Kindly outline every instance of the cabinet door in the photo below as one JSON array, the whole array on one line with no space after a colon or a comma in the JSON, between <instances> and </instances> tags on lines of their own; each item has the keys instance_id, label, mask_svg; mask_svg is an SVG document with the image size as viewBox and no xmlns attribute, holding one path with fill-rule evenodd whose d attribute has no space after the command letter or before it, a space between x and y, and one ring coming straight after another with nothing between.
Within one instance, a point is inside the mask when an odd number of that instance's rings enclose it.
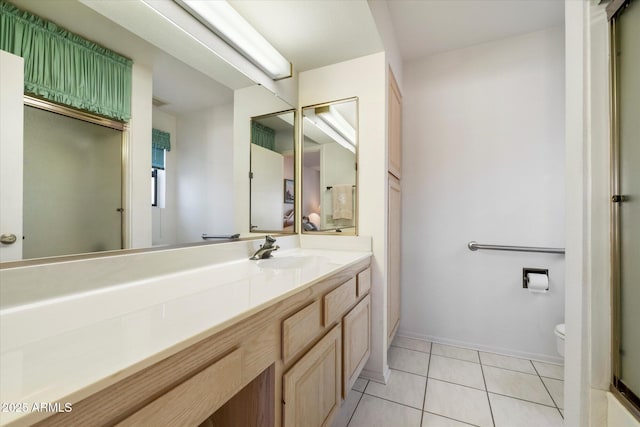
<instances>
[{"instance_id":1,"label":"cabinet door","mask_svg":"<svg viewBox=\"0 0 640 427\"><path fill-rule=\"evenodd\" d=\"M389 103L388 112L389 116L388 125L388 142L389 146L388 161L388 171L400 180L401 176L402 148L402 101L400 92L393 74L389 68Z\"/></svg>"},{"instance_id":2,"label":"cabinet door","mask_svg":"<svg viewBox=\"0 0 640 427\"><path fill-rule=\"evenodd\" d=\"M389 247L387 272L388 270L388 303L387 324L388 344L390 344L399 324L400 316L400 273L401 251L401 190L400 183L398 179L389 174L388 185L389 208L388 217L388 243Z\"/></svg>"},{"instance_id":3,"label":"cabinet door","mask_svg":"<svg viewBox=\"0 0 640 427\"><path fill-rule=\"evenodd\" d=\"M370 295L368 295L345 316L343 320L343 382L343 397L345 398L353 385L367 360L370 354L370 326L371 312Z\"/></svg>"},{"instance_id":4,"label":"cabinet door","mask_svg":"<svg viewBox=\"0 0 640 427\"><path fill-rule=\"evenodd\" d=\"M335 412L340 407L341 373L341 324L338 324L328 333L291 368L283 377L283 401L284 427L291 427L303 426L308 427L330 426Z\"/></svg>"}]
</instances>

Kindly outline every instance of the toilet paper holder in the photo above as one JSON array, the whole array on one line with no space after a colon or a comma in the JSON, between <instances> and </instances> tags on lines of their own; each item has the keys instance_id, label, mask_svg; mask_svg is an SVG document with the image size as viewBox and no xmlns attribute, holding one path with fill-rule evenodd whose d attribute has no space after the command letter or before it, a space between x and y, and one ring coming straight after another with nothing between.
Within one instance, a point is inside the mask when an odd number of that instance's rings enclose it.
<instances>
[{"instance_id":1,"label":"toilet paper holder","mask_svg":"<svg viewBox=\"0 0 640 427\"><path fill-rule=\"evenodd\" d=\"M522 275L523 283L523 288L528 288L528 274L530 273L543 274L547 276L548 278L548 269L528 268L523 268L523 277Z\"/></svg>"}]
</instances>

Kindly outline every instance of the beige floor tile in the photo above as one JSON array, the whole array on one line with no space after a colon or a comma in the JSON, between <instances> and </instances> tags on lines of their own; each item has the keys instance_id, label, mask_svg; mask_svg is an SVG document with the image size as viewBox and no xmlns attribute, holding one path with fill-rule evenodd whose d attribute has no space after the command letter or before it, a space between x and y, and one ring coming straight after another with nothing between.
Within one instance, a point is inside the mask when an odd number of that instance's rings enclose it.
<instances>
[{"instance_id":1,"label":"beige floor tile","mask_svg":"<svg viewBox=\"0 0 640 427\"><path fill-rule=\"evenodd\" d=\"M364 390L368 382L369 381L365 379L360 377L358 378L357 378L352 388L352 390L355 390L360 392L364 392Z\"/></svg>"},{"instance_id":2,"label":"beige floor tile","mask_svg":"<svg viewBox=\"0 0 640 427\"><path fill-rule=\"evenodd\" d=\"M545 377L561 380L564 380L564 366L560 365L553 364L535 361L532 361L537 371L540 376Z\"/></svg>"},{"instance_id":3,"label":"beige floor tile","mask_svg":"<svg viewBox=\"0 0 640 427\"><path fill-rule=\"evenodd\" d=\"M429 378L437 379L484 390L485 386L482 374L481 365L472 362L434 355L431 358L429 372Z\"/></svg>"},{"instance_id":4,"label":"beige floor tile","mask_svg":"<svg viewBox=\"0 0 640 427\"><path fill-rule=\"evenodd\" d=\"M396 370L392 370L386 385L370 381L365 390L365 394L372 395L398 403L416 408L422 410L425 388L427 379L424 377Z\"/></svg>"},{"instance_id":5,"label":"beige floor tile","mask_svg":"<svg viewBox=\"0 0 640 427\"><path fill-rule=\"evenodd\" d=\"M564 409L564 381L548 378L542 378L542 379L555 403L560 409Z\"/></svg>"},{"instance_id":6,"label":"beige floor tile","mask_svg":"<svg viewBox=\"0 0 640 427\"><path fill-rule=\"evenodd\" d=\"M365 394L360 401L348 427L396 427L400 426L405 427L419 427L421 418L421 411L416 409L371 396Z\"/></svg>"},{"instance_id":7,"label":"beige floor tile","mask_svg":"<svg viewBox=\"0 0 640 427\"><path fill-rule=\"evenodd\" d=\"M526 359L516 358L492 353L479 352L482 365L485 365L527 373L537 375L531 361Z\"/></svg>"},{"instance_id":8,"label":"beige floor tile","mask_svg":"<svg viewBox=\"0 0 640 427\"><path fill-rule=\"evenodd\" d=\"M347 397L340 408L333 422L332 427L347 427L348 424L363 394L354 390L352 390L347 396Z\"/></svg>"},{"instance_id":9,"label":"beige floor tile","mask_svg":"<svg viewBox=\"0 0 640 427\"><path fill-rule=\"evenodd\" d=\"M424 410L433 413L464 422L479 426L493 426L490 408L486 392L484 391L436 380L429 378L426 394Z\"/></svg>"},{"instance_id":10,"label":"beige floor tile","mask_svg":"<svg viewBox=\"0 0 640 427\"><path fill-rule=\"evenodd\" d=\"M427 353L411 350L404 348L391 346L388 351L388 362L390 368L404 371L420 375L427 376L429 365L429 361L430 355Z\"/></svg>"},{"instance_id":11,"label":"beige floor tile","mask_svg":"<svg viewBox=\"0 0 640 427\"><path fill-rule=\"evenodd\" d=\"M472 424L465 423L448 418L426 412L424 412L421 427L465 427L472 426Z\"/></svg>"},{"instance_id":12,"label":"beige floor tile","mask_svg":"<svg viewBox=\"0 0 640 427\"><path fill-rule=\"evenodd\" d=\"M425 352L429 353L431 349L431 342L427 341L409 338L396 335L395 339L393 340L391 345L393 346L405 348L412 350L418 351Z\"/></svg>"},{"instance_id":13,"label":"beige floor tile","mask_svg":"<svg viewBox=\"0 0 640 427\"><path fill-rule=\"evenodd\" d=\"M495 427L560 427L565 424L558 410L555 408L489 393L493 415L495 423Z\"/></svg>"},{"instance_id":14,"label":"beige floor tile","mask_svg":"<svg viewBox=\"0 0 640 427\"><path fill-rule=\"evenodd\" d=\"M437 355L444 356L457 359L479 363L478 351L464 348L451 346L436 343L432 343L432 354Z\"/></svg>"},{"instance_id":15,"label":"beige floor tile","mask_svg":"<svg viewBox=\"0 0 640 427\"><path fill-rule=\"evenodd\" d=\"M555 406L543 384L538 376L487 366L483 366L484 375L488 391L537 403L553 406Z\"/></svg>"}]
</instances>

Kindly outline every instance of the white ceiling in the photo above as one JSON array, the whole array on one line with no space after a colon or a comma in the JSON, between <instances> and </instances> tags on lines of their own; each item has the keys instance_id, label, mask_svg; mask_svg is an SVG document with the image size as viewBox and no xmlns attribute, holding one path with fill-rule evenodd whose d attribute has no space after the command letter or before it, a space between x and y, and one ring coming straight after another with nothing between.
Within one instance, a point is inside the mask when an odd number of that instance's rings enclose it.
<instances>
[{"instance_id":1,"label":"white ceiling","mask_svg":"<svg viewBox=\"0 0 640 427\"><path fill-rule=\"evenodd\" d=\"M383 46L366 0L228 0L230 4L282 54L294 64L294 71L304 71L383 51Z\"/></svg>"},{"instance_id":2,"label":"white ceiling","mask_svg":"<svg viewBox=\"0 0 640 427\"><path fill-rule=\"evenodd\" d=\"M411 60L436 53L563 24L563 0L369 0L386 2L399 46L404 60ZM232 5L288 59L294 64L294 71L299 72L382 51L383 46L367 0L229 0ZM233 93L231 89L169 55L102 16L75 0L10 0L20 7L30 11L153 69L154 97L170 103L162 109L175 115L232 101Z\"/></svg>"},{"instance_id":3,"label":"white ceiling","mask_svg":"<svg viewBox=\"0 0 640 427\"><path fill-rule=\"evenodd\" d=\"M441 52L465 47L481 43L544 29L555 26L562 26L564 22L564 0L388 0L387 4L402 57L406 61L418 59Z\"/></svg>"}]
</instances>

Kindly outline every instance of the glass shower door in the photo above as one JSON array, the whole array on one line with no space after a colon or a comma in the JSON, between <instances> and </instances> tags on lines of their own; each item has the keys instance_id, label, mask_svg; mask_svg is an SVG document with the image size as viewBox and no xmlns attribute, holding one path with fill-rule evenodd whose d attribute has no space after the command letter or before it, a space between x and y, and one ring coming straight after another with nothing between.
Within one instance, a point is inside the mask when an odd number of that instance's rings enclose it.
<instances>
[{"instance_id":1,"label":"glass shower door","mask_svg":"<svg viewBox=\"0 0 640 427\"><path fill-rule=\"evenodd\" d=\"M122 249L122 216L119 210L122 205L122 132L117 130L25 105L24 112L23 226L24 230L23 255L25 259Z\"/></svg>"},{"instance_id":2,"label":"glass shower door","mask_svg":"<svg viewBox=\"0 0 640 427\"><path fill-rule=\"evenodd\" d=\"M617 188L614 178L614 213L616 218L617 256L614 266L614 276L617 276L617 325L613 325L617 329L617 357L614 375L617 389L631 401L636 407L640 408L640 320L640 2L632 1L619 15L614 22L615 49L617 54L615 61L617 92L617 163Z\"/></svg>"}]
</instances>

